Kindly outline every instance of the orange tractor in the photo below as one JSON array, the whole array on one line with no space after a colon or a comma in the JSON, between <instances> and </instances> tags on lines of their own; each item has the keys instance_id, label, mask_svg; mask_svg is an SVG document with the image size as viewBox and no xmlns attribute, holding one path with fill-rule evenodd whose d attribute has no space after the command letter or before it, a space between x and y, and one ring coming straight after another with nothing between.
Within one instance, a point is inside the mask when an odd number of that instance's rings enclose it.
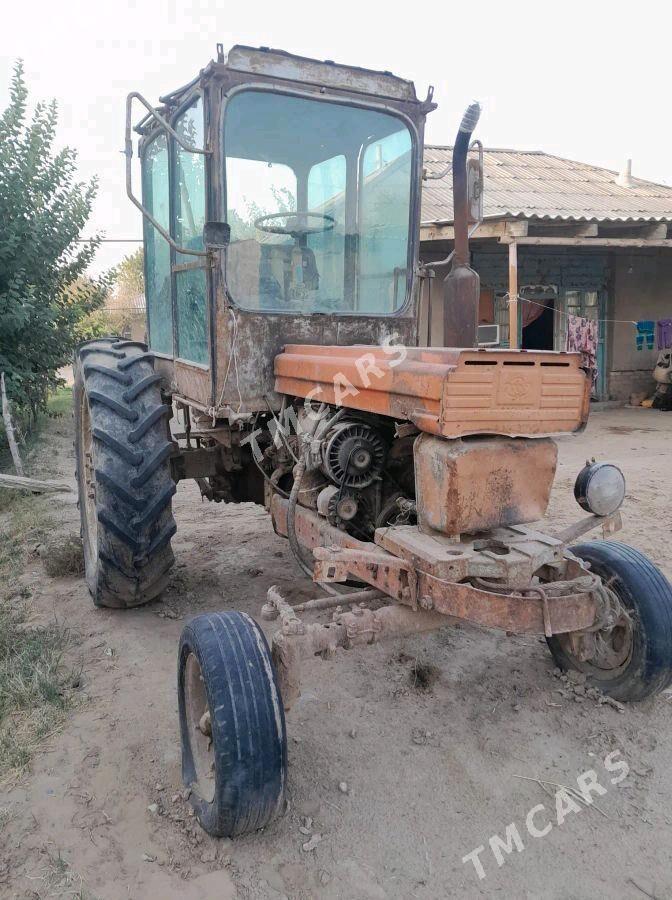
<instances>
[{"instance_id":1,"label":"orange tractor","mask_svg":"<svg viewBox=\"0 0 672 900\"><path fill-rule=\"evenodd\" d=\"M96 606L132 607L155 599L169 582L175 521L170 507L178 480L194 478L209 501L264 503L306 575L323 588L325 596L294 606L272 588L260 615L280 624L269 645L259 625L247 615L231 611L197 616L186 625L180 642L178 683L183 773L198 820L210 834L235 835L262 827L284 808L286 751L285 714L300 692L301 660L393 637L429 631L456 621L545 636L557 666L582 670L591 683L618 700L639 700L665 688L672 680L672 589L661 573L639 552L612 541L574 543L592 528L616 531L626 486L619 469L603 462L587 465L577 478L576 497L586 513L571 529L540 531L555 474L557 451L550 434L582 430L588 415L590 379L577 354L480 348L477 339L478 276L469 266L468 228L483 174L469 154L479 106L470 106L458 130L453 156L455 247L444 287L442 347L419 346L418 292L424 273L418 257L424 118L434 107L431 94L419 101L412 83L389 74L297 57L279 51L236 46L154 107L136 92L127 98L127 193L143 214L149 345L119 338L94 339L79 348L76 364L77 469L87 582ZM145 107L138 125L143 199L134 196L132 103Z\"/></svg>"}]
</instances>

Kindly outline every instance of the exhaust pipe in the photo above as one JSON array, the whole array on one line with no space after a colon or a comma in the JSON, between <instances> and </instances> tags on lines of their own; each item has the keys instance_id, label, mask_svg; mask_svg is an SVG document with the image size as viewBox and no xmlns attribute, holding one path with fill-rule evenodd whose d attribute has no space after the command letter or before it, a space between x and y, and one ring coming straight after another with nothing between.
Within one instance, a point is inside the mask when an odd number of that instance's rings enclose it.
<instances>
[{"instance_id":1,"label":"exhaust pipe","mask_svg":"<svg viewBox=\"0 0 672 900\"><path fill-rule=\"evenodd\" d=\"M480 116L481 108L479 102L472 102L464 113L454 145L452 163L454 215L454 249L450 271L444 281L444 344L448 347L474 347L477 343L477 333L480 281L478 274L469 267L469 236L467 170L467 156L472 135Z\"/></svg>"}]
</instances>

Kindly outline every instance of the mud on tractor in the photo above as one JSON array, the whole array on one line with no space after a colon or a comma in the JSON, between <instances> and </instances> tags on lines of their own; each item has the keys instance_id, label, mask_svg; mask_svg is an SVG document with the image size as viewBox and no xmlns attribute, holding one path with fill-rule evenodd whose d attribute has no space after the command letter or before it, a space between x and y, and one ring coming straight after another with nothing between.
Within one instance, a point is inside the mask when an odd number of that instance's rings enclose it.
<instances>
[{"instance_id":1,"label":"mud on tractor","mask_svg":"<svg viewBox=\"0 0 672 900\"><path fill-rule=\"evenodd\" d=\"M178 685L183 777L200 824L213 835L236 835L263 827L284 809L287 757L284 712L300 694L302 660L463 621L516 633L544 635L557 666L582 670L591 683L618 700L641 700L667 687L672 679L672 588L642 553L612 540L575 543L590 530L617 531L625 487L621 471L606 463L587 463L574 490L585 515L571 528L541 530L556 469L557 448L550 435L583 429L588 415L591 377L576 354L482 348L477 343L478 276L469 266L468 232L483 174L469 152L479 107L469 107L457 134L453 157L455 247L444 287L440 346L423 346L418 317L418 290L426 274L418 255L424 119L434 107L431 94L419 101L413 84L390 74L311 60L272 50L236 46L154 107L137 92L127 100L127 194L143 213L149 345L114 337L89 341L78 349L76 364L77 469L87 582L96 606L132 607L155 599L169 582L175 524L170 504L179 480L196 479L203 497L213 502L255 502L268 508L276 533L286 537L302 571L324 589L325 596L296 605L271 588L260 615L279 624L269 645L259 625L246 614L229 611L196 616L184 628L179 648ZM134 102L145 108L137 132L143 187L138 200L132 180Z\"/></svg>"}]
</instances>

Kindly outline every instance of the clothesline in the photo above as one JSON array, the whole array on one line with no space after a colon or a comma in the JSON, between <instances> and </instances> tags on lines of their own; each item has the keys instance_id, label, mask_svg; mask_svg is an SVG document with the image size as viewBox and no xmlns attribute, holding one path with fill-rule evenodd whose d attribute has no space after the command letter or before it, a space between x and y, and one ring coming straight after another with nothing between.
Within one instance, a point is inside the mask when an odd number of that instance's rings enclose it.
<instances>
[{"instance_id":1,"label":"clothesline","mask_svg":"<svg viewBox=\"0 0 672 900\"><path fill-rule=\"evenodd\" d=\"M589 321L593 321L601 323L624 324L628 324L636 327L638 322L631 320L627 320L611 319L607 318L601 319L589 319ZM547 304L542 303L517 295L517 300L537 306L543 309L548 308ZM568 313L561 309L556 310L561 315L567 317L571 315L577 315L573 313ZM503 296L508 306L511 302L511 298L507 291ZM589 318L584 316L583 318Z\"/></svg>"}]
</instances>

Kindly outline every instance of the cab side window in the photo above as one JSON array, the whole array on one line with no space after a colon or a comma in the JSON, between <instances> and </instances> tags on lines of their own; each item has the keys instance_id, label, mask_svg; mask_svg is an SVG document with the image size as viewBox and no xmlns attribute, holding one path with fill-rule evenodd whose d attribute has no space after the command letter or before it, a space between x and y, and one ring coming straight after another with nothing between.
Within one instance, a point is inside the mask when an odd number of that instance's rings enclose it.
<instances>
[{"instance_id":1,"label":"cab side window","mask_svg":"<svg viewBox=\"0 0 672 900\"><path fill-rule=\"evenodd\" d=\"M145 290L150 342L152 350L169 355L173 355L173 336L170 247L168 243L149 221L144 219L144 230L146 259L145 263L146 281ZM169 226L169 166L166 133L159 133L145 148L143 163L143 203L161 226L168 230Z\"/></svg>"},{"instance_id":2,"label":"cab side window","mask_svg":"<svg viewBox=\"0 0 672 900\"><path fill-rule=\"evenodd\" d=\"M174 238L179 246L196 250L203 250L202 235L206 214L205 156L184 150L175 142L175 176L173 182ZM188 361L203 364L208 364L207 284L205 267L175 272L177 335L177 356ZM175 120L173 127L186 144L200 148L204 147L204 125L202 100L200 98ZM198 261L198 257L176 253L175 262L177 266Z\"/></svg>"}]
</instances>

